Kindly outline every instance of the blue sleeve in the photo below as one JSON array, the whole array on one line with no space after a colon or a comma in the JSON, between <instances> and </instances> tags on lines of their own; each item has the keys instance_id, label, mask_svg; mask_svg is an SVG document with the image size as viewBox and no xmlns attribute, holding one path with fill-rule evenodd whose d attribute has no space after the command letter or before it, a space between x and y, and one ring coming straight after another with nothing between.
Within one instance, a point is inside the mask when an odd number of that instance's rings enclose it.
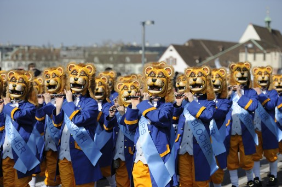
<instances>
[{"instance_id":1,"label":"blue sleeve","mask_svg":"<svg viewBox=\"0 0 282 187\"><path fill-rule=\"evenodd\" d=\"M113 130L113 126L114 128L117 124L117 120L116 116L115 116L111 118L110 119L108 115L107 118L106 116L104 122L103 127L106 131L110 131Z\"/></svg>"},{"instance_id":2,"label":"blue sleeve","mask_svg":"<svg viewBox=\"0 0 282 187\"><path fill-rule=\"evenodd\" d=\"M56 107L51 103L49 103L45 105L44 104L43 109L45 113L46 114L50 116L51 116L52 112Z\"/></svg>"},{"instance_id":3,"label":"blue sleeve","mask_svg":"<svg viewBox=\"0 0 282 187\"><path fill-rule=\"evenodd\" d=\"M94 121L97 121L98 110L98 106L97 102L93 99L92 98L84 101L84 103L85 105L80 108L76 107L74 103L72 102L67 102L63 104L62 109L73 123L80 127L87 126L92 125L90 124L95 124Z\"/></svg>"},{"instance_id":4,"label":"blue sleeve","mask_svg":"<svg viewBox=\"0 0 282 187\"><path fill-rule=\"evenodd\" d=\"M257 99L258 97L256 91L252 89L250 89L248 94L246 94L242 95L238 101L238 105L246 110L248 110L250 112L254 112L256 110L257 106L258 99Z\"/></svg>"},{"instance_id":5,"label":"blue sleeve","mask_svg":"<svg viewBox=\"0 0 282 187\"><path fill-rule=\"evenodd\" d=\"M276 105L279 111L282 112L282 96L279 96L277 100L277 104Z\"/></svg>"},{"instance_id":6,"label":"blue sleeve","mask_svg":"<svg viewBox=\"0 0 282 187\"><path fill-rule=\"evenodd\" d=\"M181 115L183 111L183 107L181 106L177 106L175 102L173 105L174 106L173 111L173 115L172 120L173 118L173 124L177 124L180 116Z\"/></svg>"},{"instance_id":7,"label":"blue sleeve","mask_svg":"<svg viewBox=\"0 0 282 187\"><path fill-rule=\"evenodd\" d=\"M187 109L188 109L189 113L193 116L198 119L200 119L204 121L210 121L213 117L215 111L216 106L214 101L210 101L206 102L206 104L199 103L194 100L189 105Z\"/></svg>"},{"instance_id":8,"label":"blue sleeve","mask_svg":"<svg viewBox=\"0 0 282 187\"><path fill-rule=\"evenodd\" d=\"M36 108L35 105L34 105L30 103L25 103L27 104L22 105L22 107L13 107L9 105L11 104L6 104L3 109L3 112L7 115L8 115L20 125L26 125L33 126L34 124Z\"/></svg>"},{"instance_id":9,"label":"blue sleeve","mask_svg":"<svg viewBox=\"0 0 282 187\"><path fill-rule=\"evenodd\" d=\"M0 115L0 133L2 133L5 128L5 116L3 112L1 112ZM1 141L1 140L0 139L0 141Z\"/></svg>"},{"instance_id":10,"label":"blue sleeve","mask_svg":"<svg viewBox=\"0 0 282 187\"><path fill-rule=\"evenodd\" d=\"M127 106L127 110L125 114L125 115L122 116L121 122L125 122L123 123L126 124L128 129L130 130L128 131L135 131L138 125L139 119L139 110L137 109L133 109L129 106L128 108Z\"/></svg>"},{"instance_id":11,"label":"blue sleeve","mask_svg":"<svg viewBox=\"0 0 282 187\"><path fill-rule=\"evenodd\" d=\"M56 109L57 108L53 109L52 115L53 125L58 128L59 128L61 127L64 120L64 112L62 109L61 111L57 116L56 113Z\"/></svg>"},{"instance_id":12,"label":"blue sleeve","mask_svg":"<svg viewBox=\"0 0 282 187\"><path fill-rule=\"evenodd\" d=\"M150 101L141 101L137 106L138 110L142 113L143 116L148 118L151 122L153 122L152 124L162 127L170 127L172 124L167 122L171 122L173 113L173 107L172 103L167 103L163 104L160 108L156 108L152 106L149 102Z\"/></svg>"},{"instance_id":13,"label":"blue sleeve","mask_svg":"<svg viewBox=\"0 0 282 187\"><path fill-rule=\"evenodd\" d=\"M269 96L269 97L266 95L262 93L259 96L258 94L258 99L262 105L264 107L268 110L272 110L275 109L278 97L278 94L276 90L272 90L268 92Z\"/></svg>"},{"instance_id":14,"label":"blue sleeve","mask_svg":"<svg viewBox=\"0 0 282 187\"><path fill-rule=\"evenodd\" d=\"M220 105L221 106L216 107L216 109L213 117L215 120L220 119L221 119L226 116L229 111L232 104L232 102L230 100L226 99L224 99Z\"/></svg>"}]
</instances>

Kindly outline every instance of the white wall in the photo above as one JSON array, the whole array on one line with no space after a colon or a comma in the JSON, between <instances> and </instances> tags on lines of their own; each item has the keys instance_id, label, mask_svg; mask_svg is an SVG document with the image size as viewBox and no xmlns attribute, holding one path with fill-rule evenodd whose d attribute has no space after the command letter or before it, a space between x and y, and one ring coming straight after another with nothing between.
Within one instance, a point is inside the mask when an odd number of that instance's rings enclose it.
<instances>
[{"instance_id":1,"label":"white wall","mask_svg":"<svg viewBox=\"0 0 282 187\"><path fill-rule=\"evenodd\" d=\"M260 41L261 40L259 36L254 28L252 24L249 24L241 38L240 37L239 43L242 43L251 39L258 40Z\"/></svg>"},{"instance_id":2,"label":"white wall","mask_svg":"<svg viewBox=\"0 0 282 187\"><path fill-rule=\"evenodd\" d=\"M160 58L158 61L160 62L161 61L166 61L166 59L172 57L176 59L176 65L173 65L175 72L184 73L185 68L189 67L188 66L186 63L178 53L173 46L174 45L170 45L164 53Z\"/></svg>"}]
</instances>

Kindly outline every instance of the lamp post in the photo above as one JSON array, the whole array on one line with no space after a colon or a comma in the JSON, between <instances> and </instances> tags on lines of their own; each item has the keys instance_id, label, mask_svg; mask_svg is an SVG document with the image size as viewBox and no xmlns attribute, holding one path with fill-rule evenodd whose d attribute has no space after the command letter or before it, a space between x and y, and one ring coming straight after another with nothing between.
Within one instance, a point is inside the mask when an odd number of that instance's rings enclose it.
<instances>
[{"instance_id":1,"label":"lamp post","mask_svg":"<svg viewBox=\"0 0 282 187\"><path fill-rule=\"evenodd\" d=\"M248 57L247 59L248 53L248 48L252 48L253 47L252 43L249 43L244 45L245 49L245 61L248 61Z\"/></svg>"},{"instance_id":2,"label":"lamp post","mask_svg":"<svg viewBox=\"0 0 282 187\"><path fill-rule=\"evenodd\" d=\"M154 23L154 21L150 20L145 21L141 22L142 28L142 67L144 67L145 61L145 25L153 25Z\"/></svg>"}]
</instances>

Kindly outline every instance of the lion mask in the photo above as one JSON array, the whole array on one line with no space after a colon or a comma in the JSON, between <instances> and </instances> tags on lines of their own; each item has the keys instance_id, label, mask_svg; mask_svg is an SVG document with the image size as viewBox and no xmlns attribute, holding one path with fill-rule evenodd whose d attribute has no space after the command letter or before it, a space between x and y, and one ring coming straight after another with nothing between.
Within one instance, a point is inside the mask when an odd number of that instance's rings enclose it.
<instances>
[{"instance_id":1,"label":"lion mask","mask_svg":"<svg viewBox=\"0 0 282 187\"><path fill-rule=\"evenodd\" d=\"M108 83L108 85L111 93L114 89L114 88L116 77L117 76L115 71L106 71L102 72L98 75L101 76L107 76L109 77L108 81L107 85Z\"/></svg>"},{"instance_id":2,"label":"lion mask","mask_svg":"<svg viewBox=\"0 0 282 187\"><path fill-rule=\"evenodd\" d=\"M104 100L106 99L109 103L110 91L110 90L107 84L109 77L105 76L97 76L95 79L96 84L94 93L95 95L95 99L98 100Z\"/></svg>"},{"instance_id":3,"label":"lion mask","mask_svg":"<svg viewBox=\"0 0 282 187\"><path fill-rule=\"evenodd\" d=\"M63 68L61 67L53 67L51 68L45 69L43 73L44 81L45 92L48 93L52 94L56 94L63 93L65 88L66 80L66 76Z\"/></svg>"},{"instance_id":4,"label":"lion mask","mask_svg":"<svg viewBox=\"0 0 282 187\"><path fill-rule=\"evenodd\" d=\"M242 85L246 86L250 88L251 84L251 79L250 74L251 64L248 62L239 62L237 63L231 63L229 67L230 71L230 85L233 86L238 85Z\"/></svg>"},{"instance_id":5,"label":"lion mask","mask_svg":"<svg viewBox=\"0 0 282 187\"><path fill-rule=\"evenodd\" d=\"M154 62L155 63L150 63L145 65L144 70L144 81L145 81L143 89L144 92L148 92L150 96L165 98L166 103L167 102L173 102L174 98L173 87L173 81L172 81L174 74L174 70L172 66L167 65L163 62L158 63Z\"/></svg>"},{"instance_id":6,"label":"lion mask","mask_svg":"<svg viewBox=\"0 0 282 187\"><path fill-rule=\"evenodd\" d=\"M227 73L226 69L222 68L218 68L220 69L212 69L211 75L213 87L216 94L219 94L219 97L223 99L226 99L228 94L227 81L226 77Z\"/></svg>"},{"instance_id":7,"label":"lion mask","mask_svg":"<svg viewBox=\"0 0 282 187\"><path fill-rule=\"evenodd\" d=\"M187 77L183 74L179 74L176 79L175 88L176 88L176 92L180 94L182 94L189 91L189 88L187 84Z\"/></svg>"},{"instance_id":8,"label":"lion mask","mask_svg":"<svg viewBox=\"0 0 282 187\"><path fill-rule=\"evenodd\" d=\"M131 104L131 96L135 96L136 94L140 92L140 85L141 85L138 79L132 78L132 79L121 81L116 83L115 87L116 93L117 91L119 95L118 98L118 103L120 106L124 106L126 107Z\"/></svg>"},{"instance_id":9,"label":"lion mask","mask_svg":"<svg viewBox=\"0 0 282 187\"><path fill-rule=\"evenodd\" d=\"M276 90L279 94L282 93L282 75L273 75L272 78L272 83L270 87L271 87Z\"/></svg>"},{"instance_id":10,"label":"lion mask","mask_svg":"<svg viewBox=\"0 0 282 187\"><path fill-rule=\"evenodd\" d=\"M80 63L81 64L70 63L67 68L67 81L66 88L67 90L71 90L74 93L85 95L88 92L90 96L91 96L94 100L95 96L93 91L95 90L95 75L96 69L94 65L92 64L86 63L88 64Z\"/></svg>"},{"instance_id":11,"label":"lion mask","mask_svg":"<svg viewBox=\"0 0 282 187\"><path fill-rule=\"evenodd\" d=\"M189 87L191 93L196 94L206 94L208 100L213 100L215 99L215 95L211 81L211 71L209 67L207 66L204 66L200 67L190 67L185 69L185 73Z\"/></svg>"},{"instance_id":12,"label":"lion mask","mask_svg":"<svg viewBox=\"0 0 282 187\"><path fill-rule=\"evenodd\" d=\"M35 77L33 81L33 86L35 90L36 88L37 93L39 94L43 94L44 92L44 82L42 77L40 76L36 77Z\"/></svg>"},{"instance_id":13,"label":"lion mask","mask_svg":"<svg viewBox=\"0 0 282 187\"><path fill-rule=\"evenodd\" d=\"M253 87L256 88L256 87L261 88L268 89L272 81L271 82L272 68L271 66L267 66L265 67L254 67L252 70L253 76L254 78L253 83Z\"/></svg>"},{"instance_id":14,"label":"lion mask","mask_svg":"<svg viewBox=\"0 0 282 187\"><path fill-rule=\"evenodd\" d=\"M33 87L33 73L28 71L20 70L10 70L12 71L8 71L6 76L7 80L7 97L10 97L11 99L15 99L28 101L33 104L36 105L37 105L37 94L36 90Z\"/></svg>"}]
</instances>

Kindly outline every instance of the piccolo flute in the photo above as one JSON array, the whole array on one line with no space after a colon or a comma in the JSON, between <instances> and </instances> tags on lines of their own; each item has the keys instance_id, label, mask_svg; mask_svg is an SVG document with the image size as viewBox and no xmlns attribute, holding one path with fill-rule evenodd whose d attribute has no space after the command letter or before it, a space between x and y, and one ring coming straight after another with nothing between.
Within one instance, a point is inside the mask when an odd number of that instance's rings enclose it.
<instances>
[{"instance_id":1,"label":"piccolo flute","mask_svg":"<svg viewBox=\"0 0 282 187\"><path fill-rule=\"evenodd\" d=\"M144 96L130 96L126 98L132 99L136 99L139 98L143 99ZM157 97L151 96L150 99L159 99L162 97Z\"/></svg>"},{"instance_id":2,"label":"piccolo flute","mask_svg":"<svg viewBox=\"0 0 282 187\"><path fill-rule=\"evenodd\" d=\"M67 96L65 94L50 94L51 97L60 97ZM41 94L37 94L37 97L42 97L45 95ZM74 94L76 93L72 94L74 96L81 95L79 94Z\"/></svg>"}]
</instances>

